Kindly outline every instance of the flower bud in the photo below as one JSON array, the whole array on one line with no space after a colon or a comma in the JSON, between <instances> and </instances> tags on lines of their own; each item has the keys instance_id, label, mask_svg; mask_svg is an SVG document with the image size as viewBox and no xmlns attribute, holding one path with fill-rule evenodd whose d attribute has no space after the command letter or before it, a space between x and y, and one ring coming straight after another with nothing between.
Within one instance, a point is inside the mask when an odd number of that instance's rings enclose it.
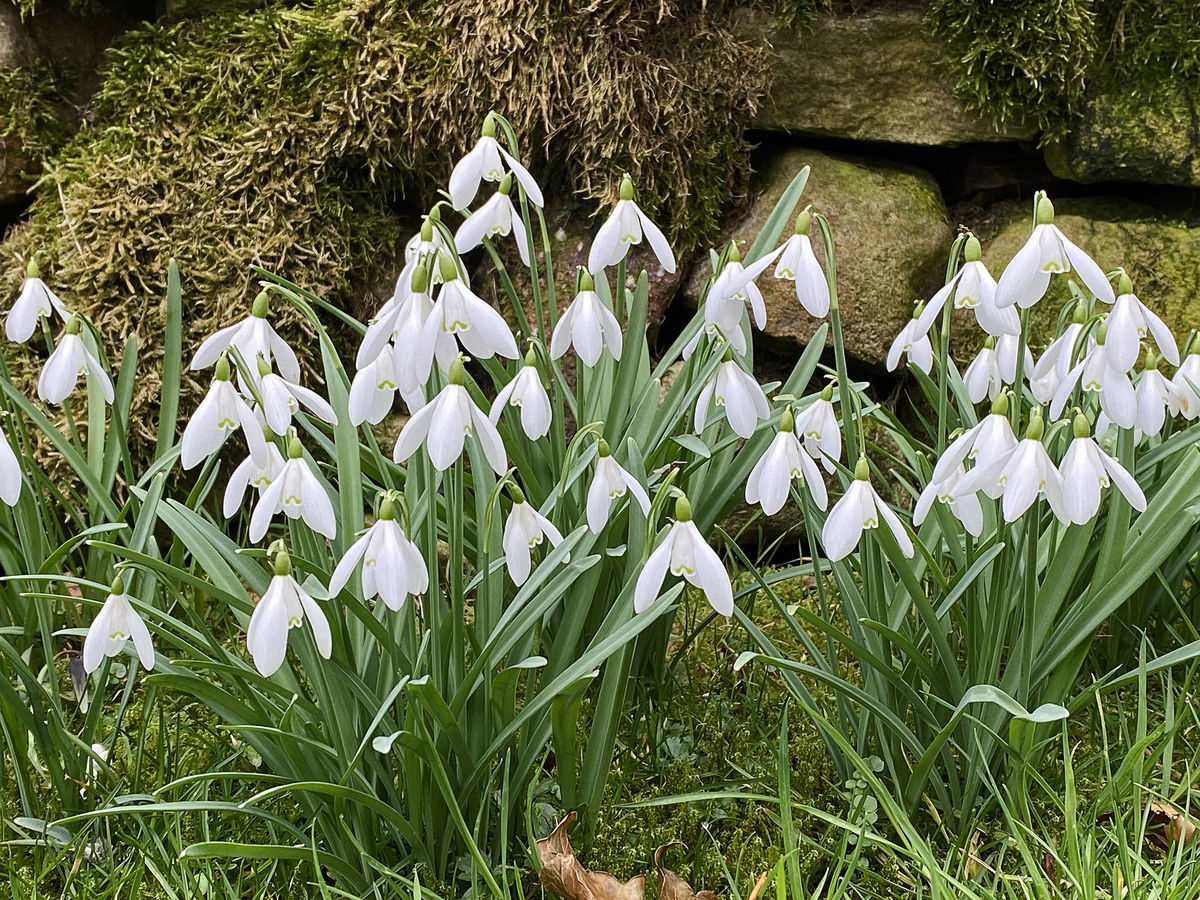
<instances>
[{"instance_id":1,"label":"flower bud","mask_svg":"<svg viewBox=\"0 0 1200 900\"><path fill-rule=\"evenodd\" d=\"M1053 223L1055 212L1053 204L1044 193L1038 200L1036 208L1035 222L1038 226Z\"/></svg>"},{"instance_id":2,"label":"flower bud","mask_svg":"<svg viewBox=\"0 0 1200 900\"><path fill-rule=\"evenodd\" d=\"M675 517L678 522L684 522L691 521L692 517L692 511L690 503L685 495L681 492L676 499L675 510Z\"/></svg>"},{"instance_id":3,"label":"flower bud","mask_svg":"<svg viewBox=\"0 0 1200 900\"><path fill-rule=\"evenodd\" d=\"M620 199L624 201L630 201L634 199L634 187L631 179L629 175L625 174L622 179L620 187Z\"/></svg>"},{"instance_id":4,"label":"flower bud","mask_svg":"<svg viewBox=\"0 0 1200 900\"><path fill-rule=\"evenodd\" d=\"M865 456L859 458L855 466L854 476L856 480L863 481L868 481L870 472L869 468L869 464Z\"/></svg>"},{"instance_id":5,"label":"flower bud","mask_svg":"<svg viewBox=\"0 0 1200 900\"><path fill-rule=\"evenodd\" d=\"M292 574L292 566L290 561L290 557L286 550L280 550L276 555L274 561L274 574L277 576L287 576Z\"/></svg>"},{"instance_id":6,"label":"flower bud","mask_svg":"<svg viewBox=\"0 0 1200 900\"><path fill-rule=\"evenodd\" d=\"M257 318L265 318L267 314L269 306L269 297L268 293L264 288L256 297L253 301L251 315Z\"/></svg>"},{"instance_id":7,"label":"flower bud","mask_svg":"<svg viewBox=\"0 0 1200 900\"><path fill-rule=\"evenodd\" d=\"M980 260L982 255L981 249L981 245L977 237L973 233L968 235L967 239L964 246L964 258L966 262L976 262Z\"/></svg>"}]
</instances>

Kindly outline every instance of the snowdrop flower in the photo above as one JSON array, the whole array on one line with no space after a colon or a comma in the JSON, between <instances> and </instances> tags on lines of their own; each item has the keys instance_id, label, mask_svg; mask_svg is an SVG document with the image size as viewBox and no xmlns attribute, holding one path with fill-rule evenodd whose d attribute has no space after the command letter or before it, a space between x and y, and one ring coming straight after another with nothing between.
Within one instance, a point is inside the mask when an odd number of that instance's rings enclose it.
<instances>
[{"instance_id":1,"label":"snowdrop flower","mask_svg":"<svg viewBox=\"0 0 1200 900\"><path fill-rule=\"evenodd\" d=\"M1101 407L1106 417L1120 428L1133 428L1136 421L1136 394L1132 383L1127 374L1113 365L1107 352L1105 324L1101 324L1094 344L1083 359L1073 367L1066 377L1059 385L1050 406L1050 415L1056 419L1066 406L1076 385L1081 386L1084 392L1098 394Z\"/></svg>"},{"instance_id":2,"label":"snowdrop flower","mask_svg":"<svg viewBox=\"0 0 1200 900\"><path fill-rule=\"evenodd\" d=\"M18 297L7 316L5 325L7 337L12 341L22 343L28 340L33 334L40 318L49 316L56 312L65 323L69 321L70 316L62 302L41 279L36 259L31 259L27 265L26 276Z\"/></svg>"},{"instance_id":3,"label":"snowdrop flower","mask_svg":"<svg viewBox=\"0 0 1200 900\"><path fill-rule=\"evenodd\" d=\"M1087 288L1098 298L1108 303L1114 303L1114 292L1103 271L1087 254L1074 244L1053 224L1054 208L1050 200L1042 193L1036 204L1035 226L1030 237L1009 263L998 282L996 292L996 303L999 308L1009 307L1015 303L1022 308L1027 308L1038 302L1046 293L1051 275L1064 273L1074 270Z\"/></svg>"},{"instance_id":4,"label":"snowdrop flower","mask_svg":"<svg viewBox=\"0 0 1200 900\"><path fill-rule=\"evenodd\" d=\"M770 413L769 404L762 389L752 376L744 371L736 361L730 357L721 363L699 394L695 408L694 425L696 433L702 433L706 425L711 403L722 409L734 432L744 439L754 434L759 420L767 418Z\"/></svg>"},{"instance_id":5,"label":"snowdrop flower","mask_svg":"<svg viewBox=\"0 0 1200 900\"><path fill-rule=\"evenodd\" d=\"M1158 357L1151 352L1147 356L1145 368L1135 388L1136 417L1135 422L1135 439L1140 441L1143 435L1156 435L1161 431L1168 413L1173 417L1180 412L1179 395L1173 382L1162 375L1158 370ZM1103 429L1098 428L1098 433L1103 433Z\"/></svg>"},{"instance_id":6,"label":"snowdrop flower","mask_svg":"<svg viewBox=\"0 0 1200 900\"><path fill-rule=\"evenodd\" d=\"M619 322L594 290L594 279L586 270L580 272L580 290L557 323L552 335L550 350L551 359L558 360L572 345L581 362L590 367L596 365L605 346L614 360L620 360L622 349L622 334Z\"/></svg>"},{"instance_id":7,"label":"snowdrop flower","mask_svg":"<svg viewBox=\"0 0 1200 900\"><path fill-rule=\"evenodd\" d=\"M192 468L218 451L228 435L240 427L243 431L252 455L261 462L265 459L266 445L260 425L246 402L232 385L228 360L223 357L218 362L210 389L185 427L181 441L181 463L185 470Z\"/></svg>"},{"instance_id":8,"label":"snowdrop flower","mask_svg":"<svg viewBox=\"0 0 1200 900\"><path fill-rule=\"evenodd\" d=\"M303 450L300 441L293 435L288 443L288 457L276 476L263 491L251 516L249 531L250 541L257 542L264 536L274 515L282 511L290 519L300 518L315 532L332 540L336 535L336 521L332 502L323 485L303 458Z\"/></svg>"},{"instance_id":9,"label":"snowdrop flower","mask_svg":"<svg viewBox=\"0 0 1200 900\"><path fill-rule=\"evenodd\" d=\"M105 603L89 628L84 641L83 652L84 669L89 675L99 667L104 657L114 657L123 651L128 640L132 640L139 660L145 669L152 670L156 661L150 634L145 623L132 605L125 591L123 580L119 574L114 580Z\"/></svg>"},{"instance_id":10,"label":"snowdrop flower","mask_svg":"<svg viewBox=\"0 0 1200 900\"><path fill-rule=\"evenodd\" d=\"M608 442L601 438L598 442L596 470L587 494L586 511L589 529L595 534L599 535L607 522L612 502L630 493L641 509L644 516L649 514L650 502L647 492L637 479L612 458Z\"/></svg>"},{"instance_id":11,"label":"snowdrop flower","mask_svg":"<svg viewBox=\"0 0 1200 900\"><path fill-rule=\"evenodd\" d=\"M840 459L842 445L841 434L833 407L833 384L827 384L815 401L796 414L795 421L795 432L803 438L805 451L815 460L821 463L828 473L832 473L836 470L835 462Z\"/></svg>"},{"instance_id":12,"label":"snowdrop flower","mask_svg":"<svg viewBox=\"0 0 1200 900\"><path fill-rule=\"evenodd\" d=\"M837 561L844 558L858 546L864 530L878 528L881 521L885 523L895 538L904 556L910 558L914 555L914 546L899 518L878 495L869 481L869 468L866 458L862 456L856 464L854 480L830 511L822 530L822 541L829 561Z\"/></svg>"},{"instance_id":13,"label":"snowdrop flower","mask_svg":"<svg viewBox=\"0 0 1200 900\"><path fill-rule=\"evenodd\" d=\"M828 282L815 256L809 236L811 214L810 207L802 211L796 219L794 234L785 242L774 272L774 278L793 281L798 301L812 317L821 318L828 314L830 302Z\"/></svg>"},{"instance_id":14,"label":"snowdrop flower","mask_svg":"<svg viewBox=\"0 0 1200 900\"><path fill-rule=\"evenodd\" d=\"M753 316L756 326L761 329L766 326L766 313L764 300L760 290L753 282L780 253L781 248L767 254L748 266L743 266L736 243L731 240L726 262L709 287L703 301L704 327L694 335L683 350L683 359L689 358L698 346L702 337L706 336L713 340L724 340L740 355L744 355L747 347L742 325L748 306Z\"/></svg>"},{"instance_id":15,"label":"snowdrop flower","mask_svg":"<svg viewBox=\"0 0 1200 900\"><path fill-rule=\"evenodd\" d=\"M466 436L473 432L479 440L486 458L497 474L504 474L507 464L506 453L500 435L490 420L472 401L464 386L466 377L465 369L461 357L451 364L447 384L434 399L415 413L403 427L394 449L393 458L398 463L406 461L423 443L436 470L442 471L450 467L461 455Z\"/></svg>"},{"instance_id":16,"label":"snowdrop flower","mask_svg":"<svg viewBox=\"0 0 1200 900\"><path fill-rule=\"evenodd\" d=\"M1148 335L1152 337L1160 355L1173 365L1178 366L1180 361L1178 348L1174 336L1164 322L1141 302L1132 292L1132 282L1126 273L1122 272L1119 281L1119 294L1112 309L1106 318L1107 334L1106 343L1109 362L1118 370L1125 371L1132 369L1140 353L1142 339Z\"/></svg>"},{"instance_id":17,"label":"snowdrop flower","mask_svg":"<svg viewBox=\"0 0 1200 900\"><path fill-rule=\"evenodd\" d=\"M519 488L511 485L510 492L513 498L513 504L503 530L502 545L510 577L517 586L524 584L532 569L531 550L541 544L544 538L548 538L553 547L562 542L562 535L551 522L528 503Z\"/></svg>"},{"instance_id":18,"label":"snowdrop flower","mask_svg":"<svg viewBox=\"0 0 1200 900\"><path fill-rule=\"evenodd\" d=\"M294 578L288 553L281 551L275 557L273 577L266 591L252 613L247 632L247 649L260 673L266 678L275 673L284 662L290 629L301 627L307 617L317 649L322 658L329 659L332 649L332 638L329 623L324 613L313 599Z\"/></svg>"},{"instance_id":19,"label":"snowdrop flower","mask_svg":"<svg viewBox=\"0 0 1200 900\"><path fill-rule=\"evenodd\" d=\"M627 174L623 179L620 189L620 197L609 217L598 231L589 254L588 270L595 273L624 259L631 245L640 244L644 236L663 269L669 273L674 273L676 266L675 257L663 233L643 212L633 199L633 183Z\"/></svg>"},{"instance_id":20,"label":"snowdrop flower","mask_svg":"<svg viewBox=\"0 0 1200 900\"><path fill-rule=\"evenodd\" d=\"M1145 511L1147 503L1144 494L1133 477L1117 460L1101 450L1091 433L1091 427L1085 415L1076 415L1073 425L1074 437L1064 457L1060 470L1065 511L1070 522L1081 525L1091 520L1099 510L1102 488L1114 484L1134 510Z\"/></svg>"},{"instance_id":21,"label":"snowdrop flower","mask_svg":"<svg viewBox=\"0 0 1200 900\"><path fill-rule=\"evenodd\" d=\"M901 330L890 347L886 362L889 371L893 371L899 366L902 355L907 355L910 363L925 373L929 374L933 363L933 351L927 330L921 331L922 305L918 304L910 320Z\"/></svg>"},{"instance_id":22,"label":"snowdrop flower","mask_svg":"<svg viewBox=\"0 0 1200 900\"><path fill-rule=\"evenodd\" d=\"M1039 495L1044 495L1056 517L1067 522L1061 476L1041 442L1044 426L1040 413L1034 413L1027 428L1025 436L1012 451L986 465L978 465L959 482L956 489L960 496L982 489L991 496L997 489L1002 499L1002 510L1005 521L1011 523L1027 511Z\"/></svg>"},{"instance_id":23,"label":"snowdrop flower","mask_svg":"<svg viewBox=\"0 0 1200 900\"><path fill-rule=\"evenodd\" d=\"M385 498L381 503L378 518L350 547L333 572L329 585L329 595L334 598L344 589L356 566L362 562L361 574L364 601L379 595L390 610L400 611L409 595L420 597L428 588L428 568L418 549L395 520L393 500Z\"/></svg>"},{"instance_id":24,"label":"snowdrop flower","mask_svg":"<svg viewBox=\"0 0 1200 900\"><path fill-rule=\"evenodd\" d=\"M414 346L420 339L421 331L433 307L429 292L430 281L428 268L422 261L409 276L409 287L401 298L395 295L376 313L369 323L358 350L355 365L360 370L374 361L383 353L389 342L404 346ZM449 333L440 336L435 352L446 368L457 353L457 344ZM419 379L422 384L428 377L428 368Z\"/></svg>"},{"instance_id":25,"label":"snowdrop flower","mask_svg":"<svg viewBox=\"0 0 1200 900\"><path fill-rule=\"evenodd\" d=\"M1068 376L1075 363L1074 355L1081 331L1086 320L1086 311L1082 305L1078 305L1075 310L1072 322L1066 326L1062 335L1052 342L1039 359L1030 374L1030 386L1037 403L1046 404L1050 402L1059 386Z\"/></svg>"},{"instance_id":26,"label":"snowdrop flower","mask_svg":"<svg viewBox=\"0 0 1200 900\"><path fill-rule=\"evenodd\" d=\"M645 612L658 597L667 573L684 578L689 583L701 590L712 608L721 615L730 616L733 612L733 599L730 579L717 554L704 539L693 521L690 503L681 493L676 501L676 516L665 538L651 554L644 565L635 585L634 608L637 613Z\"/></svg>"},{"instance_id":27,"label":"snowdrop flower","mask_svg":"<svg viewBox=\"0 0 1200 900\"><path fill-rule=\"evenodd\" d=\"M501 182L506 174L506 165L524 190L530 202L539 207L545 205L542 192L531 174L515 157L499 144L495 137L495 117L490 112L484 121L481 137L473 149L456 164L449 179L449 191L453 205L460 210L468 207L474 199L482 181Z\"/></svg>"},{"instance_id":28,"label":"snowdrop flower","mask_svg":"<svg viewBox=\"0 0 1200 900\"><path fill-rule=\"evenodd\" d=\"M785 407L780 418L779 432L748 475L745 494L747 504L761 504L764 515L773 516L782 508L787 499L792 479L799 479L807 485L818 507L823 510L827 507L827 493L823 479L811 457L804 452L794 430L794 418L790 408Z\"/></svg>"},{"instance_id":29,"label":"snowdrop flower","mask_svg":"<svg viewBox=\"0 0 1200 900\"><path fill-rule=\"evenodd\" d=\"M266 319L269 303L269 294L264 290L258 294L253 303L250 316L235 324L221 329L206 339L197 350L190 367L195 371L212 365L231 348L236 349L247 363L251 364L261 355L274 364L285 379L297 383L301 377L301 369L295 353L278 334Z\"/></svg>"},{"instance_id":30,"label":"snowdrop flower","mask_svg":"<svg viewBox=\"0 0 1200 900\"><path fill-rule=\"evenodd\" d=\"M111 404L114 399L113 385L109 375L105 372L96 358L86 347L80 334L81 325L78 317L73 316L66 326L54 350L44 364L38 380L37 393L40 398L50 403L61 404L74 390L80 377L90 373L95 379L105 402Z\"/></svg>"},{"instance_id":31,"label":"snowdrop flower","mask_svg":"<svg viewBox=\"0 0 1200 900\"><path fill-rule=\"evenodd\" d=\"M414 352L418 372L428 373L439 341L448 335L457 338L464 350L477 358L484 359L497 355L514 360L519 356L517 345L507 323L499 312L472 292L460 278L453 258L446 254L441 254L440 261L443 283L424 324Z\"/></svg>"},{"instance_id":32,"label":"snowdrop flower","mask_svg":"<svg viewBox=\"0 0 1200 900\"><path fill-rule=\"evenodd\" d=\"M967 308L973 311L980 327L990 335L1020 334L1020 317L1012 307L999 308L996 304L996 283L981 260L981 246L975 235L970 235L964 245L964 265L934 296L925 308L918 327L920 331L927 332L941 314L947 301L953 296L955 309Z\"/></svg>"},{"instance_id":33,"label":"snowdrop flower","mask_svg":"<svg viewBox=\"0 0 1200 900\"><path fill-rule=\"evenodd\" d=\"M994 401L1004 384L1013 384L1016 378L1017 358L1021 343L1019 335L1003 334L995 338L989 336L984 347L968 367L962 378L973 403L981 402L985 395ZM1034 359L1026 346L1024 351L1024 366L1026 371L1034 369Z\"/></svg>"},{"instance_id":34,"label":"snowdrop flower","mask_svg":"<svg viewBox=\"0 0 1200 900\"><path fill-rule=\"evenodd\" d=\"M2 429L0 432L0 501L11 507L15 506L18 501L21 491L23 478L19 462Z\"/></svg>"},{"instance_id":35,"label":"snowdrop flower","mask_svg":"<svg viewBox=\"0 0 1200 900\"><path fill-rule=\"evenodd\" d=\"M1183 359L1172 380L1178 398L1179 408L1187 420L1195 420L1200 413L1200 351L1193 351Z\"/></svg>"},{"instance_id":36,"label":"snowdrop flower","mask_svg":"<svg viewBox=\"0 0 1200 900\"><path fill-rule=\"evenodd\" d=\"M267 423L276 434L284 434L290 426L293 415L299 411L301 404L317 417L331 425L337 425L337 417L331 406L317 394L272 372L269 363L263 356L259 356L257 362L259 377L258 389L262 402L262 413Z\"/></svg>"},{"instance_id":37,"label":"snowdrop flower","mask_svg":"<svg viewBox=\"0 0 1200 900\"><path fill-rule=\"evenodd\" d=\"M519 408L521 412L520 418L523 431L530 440L540 439L548 433L552 420L551 400L542 382L541 375L537 367L534 352L531 348L526 357L525 363L515 377L498 392L490 411L490 420L495 426L506 406Z\"/></svg>"},{"instance_id":38,"label":"snowdrop flower","mask_svg":"<svg viewBox=\"0 0 1200 900\"><path fill-rule=\"evenodd\" d=\"M283 468L285 461L274 441L275 436L268 426L263 428L264 445L262 453L257 457L252 453L243 460L229 477L223 497L223 513L226 518L231 518L239 509L247 488L254 487L260 496L278 476Z\"/></svg>"},{"instance_id":39,"label":"snowdrop flower","mask_svg":"<svg viewBox=\"0 0 1200 900\"><path fill-rule=\"evenodd\" d=\"M956 493L957 484L964 478L966 471L964 464L960 461L956 468L950 469L949 474L942 480L931 480L922 492L914 509L913 524L918 527L925 521L935 501L947 504L953 514L971 535L977 537L981 534L983 526L983 512L977 493L961 494Z\"/></svg>"},{"instance_id":40,"label":"snowdrop flower","mask_svg":"<svg viewBox=\"0 0 1200 900\"><path fill-rule=\"evenodd\" d=\"M530 265L527 234L521 216L515 209L509 195L511 187L511 175L505 175L497 191L484 205L467 217L455 234L455 243L461 254L481 245L484 238L513 235L522 261L526 266Z\"/></svg>"},{"instance_id":41,"label":"snowdrop flower","mask_svg":"<svg viewBox=\"0 0 1200 900\"><path fill-rule=\"evenodd\" d=\"M348 397L348 413L351 423L357 427L366 422L377 425L390 412L397 389L394 361L395 349L388 343L373 361L357 371L352 381Z\"/></svg>"},{"instance_id":42,"label":"snowdrop flower","mask_svg":"<svg viewBox=\"0 0 1200 900\"><path fill-rule=\"evenodd\" d=\"M975 425L952 442L935 465L930 482L949 486L956 478L956 473L968 461L974 461L976 469L988 469L996 461L1005 459L1016 447L1018 443L1008 419L1008 393L1001 393L992 403L991 412ZM991 499L997 499L1003 494L998 482L983 484L981 488Z\"/></svg>"}]
</instances>

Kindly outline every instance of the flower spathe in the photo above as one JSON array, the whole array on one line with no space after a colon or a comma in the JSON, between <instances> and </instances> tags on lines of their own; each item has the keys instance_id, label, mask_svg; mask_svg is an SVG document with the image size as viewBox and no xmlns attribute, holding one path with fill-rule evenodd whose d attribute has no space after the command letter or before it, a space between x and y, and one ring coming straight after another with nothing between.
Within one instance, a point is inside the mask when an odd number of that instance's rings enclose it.
<instances>
[{"instance_id":1,"label":"flower spathe","mask_svg":"<svg viewBox=\"0 0 1200 900\"><path fill-rule=\"evenodd\" d=\"M611 310L605 305L594 289L594 280L588 272L582 272L580 276L580 290L554 327L550 348L551 359L560 359L571 346L581 361L589 367L596 365L606 347L614 360L619 360L622 352L622 334L619 322Z\"/></svg>"},{"instance_id":2,"label":"flower spathe","mask_svg":"<svg viewBox=\"0 0 1200 900\"><path fill-rule=\"evenodd\" d=\"M620 197L608 219L603 223L594 240L588 257L588 271L595 273L624 259L632 245L640 244L644 237L664 270L669 273L674 273L676 266L675 257L662 231L651 221L634 201L632 182L625 175L620 190Z\"/></svg>"},{"instance_id":3,"label":"flower spathe","mask_svg":"<svg viewBox=\"0 0 1200 900\"><path fill-rule=\"evenodd\" d=\"M1044 193L1038 200L1036 206L1035 226L1028 240L1008 264L997 283L996 304L1000 308L1016 305L1026 309L1038 302L1045 294L1052 275L1073 271L1095 296L1104 302L1113 303L1115 298L1113 290L1102 269L1082 250L1073 243L1053 224L1054 207Z\"/></svg>"},{"instance_id":4,"label":"flower spathe","mask_svg":"<svg viewBox=\"0 0 1200 900\"><path fill-rule=\"evenodd\" d=\"M586 504L586 513L588 525L593 534L600 534L607 523L612 503L627 493L631 494L645 515L649 514L650 502L648 494L639 481L612 457L607 442L602 439L598 442L597 459L595 472L587 493Z\"/></svg>"},{"instance_id":5,"label":"flower spathe","mask_svg":"<svg viewBox=\"0 0 1200 900\"><path fill-rule=\"evenodd\" d=\"M423 444L435 469L442 471L450 467L461 455L466 436L472 433L476 435L486 458L497 474L503 474L507 465L507 457L501 437L492 422L474 403L465 389L465 369L461 360L457 358L450 368L449 382L434 399L417 411L403 427L394 449L393 458L398 464L409 458Z\"/></svg>"},{"instance_id":6,"label":"flower spathe","mask_svg":"<svg viewBox=\"0 0 1200 900\"><path fill-rule=\"evenodd\" d=\"M113 385L110 377L84 343L80 333L80 323L77 317L72 317L53 351L42 368L37 385L37 396L50 403L62 404L74 390L80 378L89 374L93 376L106 403L112 404L114 397Z\"/></svg>"},{"instance_id":7,"label":"flower spathe","mask_svg":"<svg viewBox=\"0 0 1200 900\"><path fill-rule=\"evenodd\" d=\"M261 427L249 406L231 383L228 360L222 359L218 363L213 381L208 392L186 424L181 440L181 464L185 470L192 468L218 451L229 434L239 428L243 431L252 456L261 461L265 459L266 449Z\"/></svg>"},{"instance_id":8,"label":"flower spathe","mask_svg":"<svg viewBox=\"0 0 1200 900\"><path fill-rule=\"evenodd\" d=\"M39 276L36 260L31 260L27 268L27 274L18 297L7 315L5 326L6 334L9 340L20 343L27 341L33 334L40 319L57 313L64 323L69 321L70 315L61 301Z\"/></svg>"},{"instance_id":9,"label":"flower spathe","mask_svg":"<svg viewBox=\"0 0 1200 900\"><path fill-rule=\"evenodd\" d=\"M256 542L264 536L274 515L282 511L289 518L302 520L315 532L331 539L336 536L336 520L332 502L323 485L303 458L302 446L297 438L293 437L289 440L288 457L276 476L261 494L250 520L249 539Z\"/></svg>"},{"instance_id":10,"label":"flower spathe","mask_svg":"<svg viewBox=\"0 0 1200 900\"><path fill-rule=\"evenodd\" d=\"M285 658L290 629L301 627L307 618L319 654L326 659L330 658L332 650L332 637L328 620L319 606L294 578L289 557L284 551L275 557L274 575L266 591L254 609L247 630L247 648L258 671L265 677L269 677L280 668Z\"/></svg>"},{"instance_id":11,"label":"flower spathe","mask_svg":"<svg viewBox=\"0 0 1200 900\"><path fill-rule=\"evenodd\" d=\"M523 189L530 202L539 207L544 205L543 195L533 176L510 152L500 145L495 136L495 120L490 114L484 123L482 135L474 147L455 166L451 174L448 185L452 203L456 209L466 209L474 199L482 181L502 182L509 169Z\"/></svg>"},{"instance_id":12,"label":"flower spathe","mask_svg":"<svg viewBox=\"0 0 1200 900\"><path fill-rule=\"evenodd\" d=\"M89 628L83 645L83 661L85 670L89 675L98 668L105 657L115 657L124 650L127 641L132 640L138 658L144 668L151 671L154 667L155 657L151 637L145 622L133 607L125 591L122 578L118 576L113 583L110 594Z\"/></svg>"},{"instance_id":13,"label":"flower spathe","mask_svg":"<svg viewBox=\"0 0 1200 900\"><path fill-rule=\"evenodd\" d=\"M670 526L666 536L646 561L638 577L634 591L634 608L636 613L646 612L658 597L667 573L680 577L701 590L712 608L721 615L731 616L734 608L730 579L716 552L705 541L691 517L691 508L685 496L680 496L676 502L676 519Z\"/></svg>"},{"instance_id":14,"label":"flower spathe","mask_svg":"<svg viewBox=\"0 0 1200 900\"><path fill-rule=\"evenodd\" d=\"M522 429L530 440L537 440L548 434L553 418L550 398L542 382L541 375L533 360L533 351L530 351L518 374L498 392L490 411L490 421L495 425L506 407L519 408Z\"/></svg>"},{"instance_id":15,"label":"flower spathe","mask_svg":"<svg viewBox=\"0 0 1200 900\"><path fill-rule=\"evenodd\" d=\"M754 433L759 421L769 416L770 408L764 392L753 377L744 371L736 361L731 358L722 362L701 391L697 399L694 418L695 433L702 433L707 423L710 404L715 404L724 414L734 432L743 438L750 438Z\"/></svg>"},{"instance_id":16,"label":"flower spathe","mask_svg":"<svg viewBox=\"0 0 1200 900\"><path fill-rule=\"evenodd\" d=\"M1083 415L1076 415L1074 425L1074 437L1065 455L1060 468L1065 513L1070 522L1081 525L1093 519L1099 510L1102 489L1113 483L1134 510L1145 511L1147 503L1144 494L1131 474L1114 458L1103 451L1091 435L1090 423Z\"/></svg>"},{"instance_id":17,"label":"flower spathe","mask_svg":"<svg viewBox=\"0 0 1200 900\"><path fill-rule=\"evenodd\" d=\"M329 595L334 598L344 589L356 567L361 563L361 576L364 600L379 596L390 610L400 611L408 596L421 597L428 589L428 568L418 548L408 537L395 519L393 503L389 498L382 502L378 519L350 546L332 574L329 586Z\"/></svg>"},{"instance_id":18,"label":"flower spathe","mask_svg":"<svg viewBox=\"0 0 1200 900\"><path fill-rule=\"evenodd\" d=\"M781 414L780 430L751 470L746 483L745 493L746 503L760 504L764 514L768 516L776 515L787 500L792 480L798 479L807 485L815 503L823 511L827 505L827 493L823 479L811 457L803 450L799 439L794 432L794 418L789 408Z\"/></svg>"},{"instance_id":19,"label":"flower spathe","mask_svg":"<svg viewBox=\"0 0 1200 900\"><path fill-rule=\"evenodd\" d=\"M837 561L843 559L858 546L864 531L878 528L881 522L885 523L897 542L903 555L910 558L914 555L914 545L900 520L879 496L869 481L869 468L865 458L860 458L855 469L855 477L843 495L831 509L822 529L822 543L829 561Z\"/></svg>"},{"instance_id":20,"label":"flower spathe","mask_svg":"<svg viewBox=\"0 0 1200 900\"><path fill-rule=\"evenodd\" d=\"M547 538L554 547L562 542L562 535L550 520L533 508L518 489L513 489L513 505L505 523L502 539L502 545L509 574L514 583L519 586L525 583L532 569L532 550Z\"/></svg>"}]
</instances>

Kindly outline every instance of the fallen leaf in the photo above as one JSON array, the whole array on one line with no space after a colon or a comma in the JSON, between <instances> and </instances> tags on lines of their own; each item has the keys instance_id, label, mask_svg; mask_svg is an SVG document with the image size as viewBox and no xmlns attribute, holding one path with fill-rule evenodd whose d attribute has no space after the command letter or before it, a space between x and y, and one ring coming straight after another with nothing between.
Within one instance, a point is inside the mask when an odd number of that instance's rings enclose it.
<instances>
[{"instance_id":1,"label":"fallen leaf","mask_svg":"<svg viewBox=\"0 0 1200 900\"><path fill-rule=\"evenodd\" d=\"M654 861L658 877L659 895L660 900L717 900L717 895L711 891L705 890L698 892L693 891L689 883L672 871L664 868L661 862L665 850L679 842L673 842L659 847L655 852Z\"/></svg>"},{"instance_id":2,"label":"fallen leaf","mask_svg":"<svg viewBox=\"0 0 1200 900\"><path fill-rule=\"evenodd\" d=\"M624 883L608 872L588 870L579 862L567 836L567 831L577 818L576 812L571 812L557 825L549 836L538 841L536 845L542 864L539 880L543 888L567 900L643 900L646 877L637 876Z\"/></svg>"},{"instance_id":3,"label":"fallen leaf","mask_svg":"<svg viewBox=\"0 0 1200 900\"><path fill-rule=\"evenodd\" d=\"M1154 802L1149 805L1148 827L1152 838L1164 848L1172 844L1186 844L1195 838L1196 825L1172 805L1165 802Z\"/></svg>"}]
</instances>

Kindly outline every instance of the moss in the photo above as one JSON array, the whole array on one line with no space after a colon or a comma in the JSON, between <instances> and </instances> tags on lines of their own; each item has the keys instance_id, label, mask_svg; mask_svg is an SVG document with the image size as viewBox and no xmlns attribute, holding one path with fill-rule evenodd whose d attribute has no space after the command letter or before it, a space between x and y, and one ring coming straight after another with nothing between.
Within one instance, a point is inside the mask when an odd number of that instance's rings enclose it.
<instances>
[{"instance_id":1,"label":"moss","mask_svg":"<svg viewBox=\"0 0 1200 900\"><path fill-rule=\"evenodd\" d=\"M64 112L72 85L70 74L49 60L43 58L34 61L31 65L0 70L0 121L3 125L2 138L20 150L20 156L32 165L61 148L70 137L71 127Z\"/></svg>"},{"instance_id":2,"label":"moss","mask_svg":"<svg viewBox=\"0 0 1200 900\"><path fill-rule=\"evenodd\" d=\"M496 107L512 121L535 165L553 183L602 204L613 200L621 172L633 174L645 206L682 239L713 231L725 204L746 185L749 152L741 131L763 89L763 64L755 48L734 38L725 24L733 2L694 3L672 0L459 0L396 5L379 0L318 0L311 6L228 11L167 26L149 24L128 34L113 53L95 102L93 122L51 160L30 221L8 241L13 290L25 256L41 250L53 286L95 319L111 340L136 329L154 357L168 258L177 257L184 279L188 353L203 334L242 315L253 289L247 267L258 262L342 305L350 305L373 271L395 270L400 236L396 207L429 204L457 158L474 142L486 111ZM134 419L149 427L155 376L140 380Z\"/></svg>"}]
</instances>

